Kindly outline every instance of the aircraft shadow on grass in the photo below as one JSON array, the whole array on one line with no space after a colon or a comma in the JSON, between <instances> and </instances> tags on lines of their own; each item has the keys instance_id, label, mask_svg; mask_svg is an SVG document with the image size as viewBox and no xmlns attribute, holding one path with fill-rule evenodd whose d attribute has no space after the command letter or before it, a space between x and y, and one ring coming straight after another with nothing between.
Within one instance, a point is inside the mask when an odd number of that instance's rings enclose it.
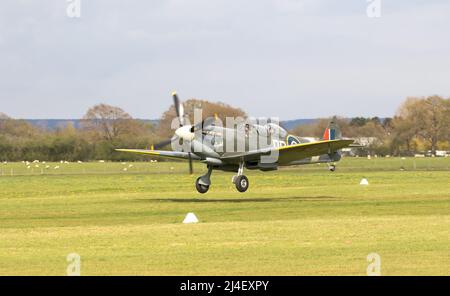
<instances>
[{"instance_id":1,"label":"aircraft shadow on grass","mask_svg":"<svg viewBox=\"0 0 450 296\"><path fill-rule=\"evenodd\" d=\"M262 202L272 202L295 201L335 201L339 200L335 197L329 196L322 196L306 197L291 197L269 198L248 198L244 199L226 198L209 199L201 198L176 198L154 199L137 199L137 201L148 202L163 202L186 203L239 203Z\"/></svg>"}]
</instances>

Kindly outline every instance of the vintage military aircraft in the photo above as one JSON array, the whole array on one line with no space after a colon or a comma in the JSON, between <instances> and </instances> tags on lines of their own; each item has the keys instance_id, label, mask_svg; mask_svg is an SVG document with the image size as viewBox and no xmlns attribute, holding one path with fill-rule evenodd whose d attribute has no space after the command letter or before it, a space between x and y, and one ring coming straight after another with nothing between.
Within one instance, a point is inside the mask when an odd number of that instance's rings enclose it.
<instances>
[{"instance_id":1,"label":"vintage military aircraft","mask_svg":"<svg viewBox=\"0 0 450 296\"><path fill-rule=\"evenodd\" d=\"M244 168L251 170L256 169L264 171L276 170L282 166L298 165L318 163L327 163L331 172L335 170L335 163L341 159L340 149L351 146L355 140L341 138L340 130L333 119L326 129L322 140L314 141L288 134L286 130L276 123L268 122L264 124L244 122L242 128L235 126L231 128L217 124L217 118L208 118L194 125L186 124L186 118L183 105L175 92L172 94L179 127L175 131L175 136L154 146L150 150L144 149L116 149L117 151L144 154L152 156L189 160L189 169L192 174L192 161L197 161L207 164L207 173L197 178L195 183L198 193L207 193L211 184L211 175L213 170L229 171L238 173L231 179L239 192L245 192L249 187L249 180L244 174ZM155 150L166 146L175 143L181 144L176 151ZM251 145L250 139L260 139L256 145ZM227 142L227 136L233 135L231 141ZM238 145L244 149L235 149ZM238 130L244 130L240 134Z\"/></svg>"}]
</instances>

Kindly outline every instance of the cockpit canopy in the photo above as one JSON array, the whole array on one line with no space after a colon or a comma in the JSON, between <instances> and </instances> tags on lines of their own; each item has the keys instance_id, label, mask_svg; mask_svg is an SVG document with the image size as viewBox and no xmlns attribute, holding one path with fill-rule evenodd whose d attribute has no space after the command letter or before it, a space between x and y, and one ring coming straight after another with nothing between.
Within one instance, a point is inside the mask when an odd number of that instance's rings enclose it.
<instances>
[{"instance_id":1,"label":"cockpit canopy","mask_svg":"<svg viewBox=\"0 0 450 296\"><path fill-rule=\"evenodd\" d=\"M286 130L280 126L276 124L272 123L271 123L267 124L267 126L270 134L277 136L282 139L286 138L288 134Z\"/></svg>"},{"instance_id":2,"label":"cockpit canopy","mask_svg":"<svg viewBox=\"0 0 450 296\"><path fill-rule=\"evenodd\" d=\"M284 139L286 138L288 134L286 130L278 125L274 123L267 123L269 124L261 125L253 125L253 126L258 132L260 136L266 136L272 138Z\"/></svg>"}]
</instances>

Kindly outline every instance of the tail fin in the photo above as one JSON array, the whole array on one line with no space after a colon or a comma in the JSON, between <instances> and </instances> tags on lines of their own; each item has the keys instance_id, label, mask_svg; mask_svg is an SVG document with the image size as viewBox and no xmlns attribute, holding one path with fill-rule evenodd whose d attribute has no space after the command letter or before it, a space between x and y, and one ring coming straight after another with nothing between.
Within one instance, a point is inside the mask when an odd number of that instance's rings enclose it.
<instances>
[{"instance_id":1,"label":"tail fin","mask_svg":"<svg viewBox=\"0 0 450 296\"><path fill-rule=\"evenodd\" d=\"M337 118L335 117L333 117L327 128L326 128L323 136L323 140L331 140L340 139L342 135L341 136L341 131L337 123Z\"/></svg>"}]
</instances>

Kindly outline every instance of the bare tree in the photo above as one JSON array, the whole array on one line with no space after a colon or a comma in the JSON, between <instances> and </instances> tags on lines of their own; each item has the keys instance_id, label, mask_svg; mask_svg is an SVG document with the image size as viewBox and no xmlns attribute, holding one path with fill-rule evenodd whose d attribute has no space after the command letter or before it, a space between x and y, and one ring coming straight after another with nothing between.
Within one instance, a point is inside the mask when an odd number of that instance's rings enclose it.
<instances>
[{"instance_id":1,"label":"bare tree","mask_svg":"<svg viewBox=\"0 0 450 296\"><path fill-rule=\"evenodd\" d=\"M424 98L410 97L403 103L398 112L398 116L396 119L396 131L395 136L402 138L406 141L407 147L414 136L422 139L429 143L431 152L435 155L439 141L444 140L449 138L450 118L450 106L449 99L444 99L439 96L435 95Z\"/></svg>"},{"instance_id":2,"label":"bare tree","mask_svg":"<svg viewBox=\"0 0 450 296\"><path fill-rule=\"evenodd\" d=\"M99 104L89 109L85 115L84 114L82 125L83 129L96 135L106 140L110 141L115 139L121 135L121 134L130 129L128 124L132 121L132 117L121 108L108 105L104 104Z\"/></svg>"},{"instance_id":3,"label":"bare tree","mask_svg":"<svg viewBox=\"0 0 450 296\"><path fill-rule=\"evenodd\" d=\"M392 121L392 125L393 127L391 135L391 149L395 155L402 154L406 149L406 154L412 154L414 149L413 145L413 141L417 134L417 130L415 126L413 121L409 118L405 118L400 116L395 116Z\"/></svg>"}]
</instances>

